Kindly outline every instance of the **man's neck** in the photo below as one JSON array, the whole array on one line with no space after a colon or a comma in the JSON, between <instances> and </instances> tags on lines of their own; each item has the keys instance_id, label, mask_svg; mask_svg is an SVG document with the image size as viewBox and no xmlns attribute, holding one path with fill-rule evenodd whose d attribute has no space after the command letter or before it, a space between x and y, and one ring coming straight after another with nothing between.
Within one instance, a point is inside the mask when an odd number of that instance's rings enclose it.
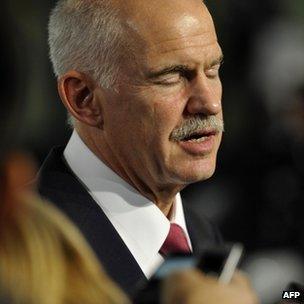
<instances>
[{"instance_id":1,"label":"man's neck","mask_svg":"<svg viewBox=\"0 0 304 304\"><path fill-rule=\"evenodd\" d=\"M91 136L93 135L82 128L75 130L79 136L84 143L100 160L114 172L145 197L154 203L162 212L168 219L174 203L176 194L180 192L183 188L183 186L170 185L166 186L158 186L151 182L147 183L142 180L135 174L131 174L127 172L121 164L112 157L110 161L106 156L115 154L110 152L105 153L106 148L106 144L97 143L95 139L98 136Z\"/></svg>"}]
</instances>

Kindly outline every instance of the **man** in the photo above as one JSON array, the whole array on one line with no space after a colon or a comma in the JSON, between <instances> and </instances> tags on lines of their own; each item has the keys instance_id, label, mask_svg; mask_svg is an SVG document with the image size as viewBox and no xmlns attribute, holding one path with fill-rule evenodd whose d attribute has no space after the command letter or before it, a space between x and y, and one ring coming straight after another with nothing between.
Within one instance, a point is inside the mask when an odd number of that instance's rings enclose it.
<instances>
[{"instance_id":1,"label":"man","mask_svg":"<svg viewBox=\"0 0 304 304\"><path fill-rule=\"evenodd\" d=\"M182 251L199 252L202 247L220 243L220 238L215 229L206 220L198 221L185 210L179 192L189 184L209 178L215 170L216 156L220 144L223 127L221 102L222 92L219 70L223 55L217 39L212 19L205 5L199 0L148 1L122 0L105 1L63 0L58 2L50 17L49 30L50 55L58 81L59 94L72 119L74 131L66 149L54 149L40 170L39 191L63 210L79 226L108 272L129 294L135 290L137 283L150 277L165 255L171 251L164 243L177 231Z\"/></svg>"}]
</instances>

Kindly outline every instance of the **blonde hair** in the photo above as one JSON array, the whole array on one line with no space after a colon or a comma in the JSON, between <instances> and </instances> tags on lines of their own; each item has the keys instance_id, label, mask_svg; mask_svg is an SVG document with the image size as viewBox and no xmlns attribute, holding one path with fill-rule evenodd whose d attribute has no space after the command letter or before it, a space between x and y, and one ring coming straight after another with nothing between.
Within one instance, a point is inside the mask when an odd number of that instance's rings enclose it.
<instances>
[{"instance_id":1,"label":"blonde hair","mask_svg":"<svg viewBox=\"0 0 304 304\"><path fill-rule=\"evenodd\" d=\"M105 303L114 304L128 303L127 298L107 276L98 262L93 252L75 226L53 206L46 202L42 202L39 198L32 195L23 195L17 203L2 212L0 229L0 286L2 296L7 296L13 303L50 304L90 304Z\"/></svg>"}]
</instances>

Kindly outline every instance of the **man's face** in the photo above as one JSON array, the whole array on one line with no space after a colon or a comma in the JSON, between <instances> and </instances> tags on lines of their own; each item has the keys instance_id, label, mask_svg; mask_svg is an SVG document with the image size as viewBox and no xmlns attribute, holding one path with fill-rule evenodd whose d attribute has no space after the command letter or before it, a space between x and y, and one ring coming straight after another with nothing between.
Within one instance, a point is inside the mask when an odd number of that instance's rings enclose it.
<instances>
[{"instance_id":1,"label":"man's face","mask_svg":"<svg viewBox=\"0 0 304 304\"><path fill-rule=\"evenodd\" d=\"M105 140L113 153L111 157L116 159L124 169L136 182L140 181L150 188L156 187L163 188L177 185L181 186L209 178L215 170L216 156L221 139L222 110L221 106L222 88L218 72L222 55L217 39L212 19L202 1L191 0L183 1L178 0L165 4L160 0L159 11L149 5L133 8L134 13L127 22L137 39L133 62L125 62L118 87L109 93L103 106ZM189 123L189 119L197 118L210 119L215 123L205 126Z\"/></svg>"}]
</instances>

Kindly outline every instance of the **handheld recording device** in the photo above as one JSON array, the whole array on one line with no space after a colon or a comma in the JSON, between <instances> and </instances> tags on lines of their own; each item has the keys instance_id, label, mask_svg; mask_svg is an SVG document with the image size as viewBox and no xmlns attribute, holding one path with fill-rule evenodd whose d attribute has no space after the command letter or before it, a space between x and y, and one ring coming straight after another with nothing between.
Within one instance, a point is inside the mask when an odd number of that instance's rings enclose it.
<instances>
[{"instance_id":1,"label":"handheld recording device","mask_svg":"<svg viewBox=\"0 0 304 304\"><path fill-rule=\"evenodd\" d=\"M173 255L166 259L162 265L158 269L147 285L141 289L134 299L133 303L138 304L146 304L159 303L160 295L160 283L162 279L174 272L194 268L200 269L203 273L217 277L220 283L228 284L233 276L242 256L243 250L243 246L240 244L234 244L230 245L225 245L222 247L211 248L205 249L199 257L191 255L177 254Z\"/></svg>"},{"instance_id":2,"label":"handheld recording device","mask_svg":"<svg viewBox=\"0 0 304 304\"><path fill-rule=\"evenodd\" d=\"M153 278L157 279L161 279L169 275L173 272L189 268L196 268L200 269L203 273L211 275L216 276L221 283L229 283L241 258L243 251L243 246L240 244L235 244L231 245L227 245L223 247L219 248L211 248L207 249L198 257L190 255L182 255L178 254L170 257L162 264L156 272Z\"/></svg>"}]
</instances>

